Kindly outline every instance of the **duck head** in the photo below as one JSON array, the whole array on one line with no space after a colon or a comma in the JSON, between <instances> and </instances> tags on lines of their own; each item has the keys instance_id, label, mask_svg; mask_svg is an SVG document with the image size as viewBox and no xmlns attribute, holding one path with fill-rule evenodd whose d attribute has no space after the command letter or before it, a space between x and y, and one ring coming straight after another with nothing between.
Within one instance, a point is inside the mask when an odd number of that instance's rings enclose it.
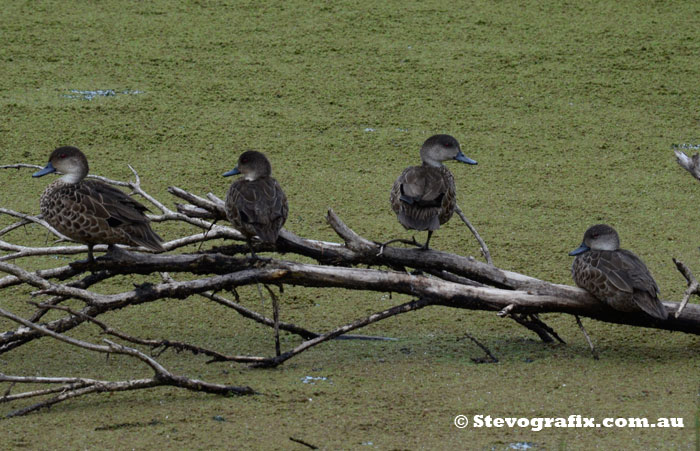
<instances>
[{"instance_id":1,"label":"duck head","mask_svg":"<svg viewBox=\"0 0 700 451\"><path fill-rule=\"evenodd\" d=\"M269 161L263 153L253 150L249 150L240 155L237 165L234 169L223 174L223 176L230 176L238 174L243 174L244 178L251 181L263 177L271 175L271 165Z\"/></svg>"},{"instance_id":2,"label":"duck head","mask_svg":"<svg viewBox=\"0 0 700 451\"><path fill-rule=\"evenodd\" d=\"M89 168L86 156L78 148L70 146L64 146L55 149L50 155L48 164L42 169L34 173L32 177L40 177L44 175L58 171L64 174L62 180L68 183L77 183L87 176Z\"/></svg>"},{"instance_id":3,"label":"duck head","mask_svg":"<svg viewBox=\"0 0 700 451\"><path fill-rule=\"evenodd\" d=\"M476 161L469 158L464 155L457 140L450 135L442 134L432 136L425 141L422 146L420 151L421 159L425 165L432 166L441 166L443 161L454 160L469 164L476 165Z\"/></svg>"},{"instance_id":4,"label":"duck head","mask_svg":"<svg viewBox=\"0 0 700 451\"><path fill-rule=\"evenodd\" d=\"M586 230L581 245L576 249L570 252L569 255L573 256L578 255L590 250L601 250L614 251L619 249L619 237L615 229L608 225L604 224L597 224Z\"/></svg>"}]
</instances>

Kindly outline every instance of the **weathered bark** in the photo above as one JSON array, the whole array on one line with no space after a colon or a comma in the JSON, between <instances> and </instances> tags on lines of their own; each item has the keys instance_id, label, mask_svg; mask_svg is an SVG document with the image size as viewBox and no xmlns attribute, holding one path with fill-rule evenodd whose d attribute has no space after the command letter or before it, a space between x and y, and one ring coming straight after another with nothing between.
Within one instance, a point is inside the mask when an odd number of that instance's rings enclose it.
<instances>
[{"instance_id":1,"label":"weathered bark","mask_svg":"<svg viewBox=\"0 0 700 451\"><path fill-rule=\"evenodd\" d=\"M11 395L9 388L0 399L0 403L31 398L58 393L55 397L44 400L24 408L16 410L5 415L6 418L23 415L73 398L93 393L125 391L149 388L160 386L172 386L215 394L230 395L248 395L255 394L254 390L249 387L230 386L211 383L174 374L169 371L153 358L136 349L105 340L106 345L98 345L62 335L14 315L10 312L0 308L0 315L38 332L74 346L96 352L110 354L120 354L136 358L149 366L155 373L153 378L121 381L107 381L76 377L72 378L60 378L4 375L0 373L0 382L23 383L62 384L58 389L47 389Z\"/></svg>"},{"instance_id":2,"label":"weathered bark","mask_svg":"<svg viewBox=\"0 0 700 451\"><path fill-rule=\"evenodd\" d=\"M551 312L570 314L577 318L583 316L606 322L700 334L700 306L687 303L690 296L698 293L698 284L689 269L677 261L677 266L689 282L682 304L667 301L663 304L671 314L667 320L657 320L643 313L624 313L613 310L577 287L555 284L493 266L487 246L466 218L460 215L478 240L487 264L476 259L440 251L383 245L359 236L329 209L327 221L343 242L339 243L306 239L284 229L275 245L252 243L256 252L272 251L311 258L318 263L303 263L291 259L246 257L248 246L236 243L191 253L153 254L128 248L108 253L92 262L77 262L70 265L30 272L15 262L41 255L72 255L85 252L86 246L27 247L0 240L0 271L9 274L0 279L0 290L19 285L34 287L34 296L48 296L28 320L1 309L0 314L20 324L17 329L0 334L0 353L4 353L40 337L47 336L94 351L125 354L140 359L155 371L154 378L128 381L95 381L82 378L45 378L0 375L0 380L16 383L37 382L62 384L61 389L51 388L0 397L0 402L56 394L53 398L15 412L19 414L88 393L146 388L164 384L214 393L253 393L248 387L234 387L190 379L170 373L151 357L136 349L110 342L106 346L73 341L61 334L87 321L98 325L104 332L136 345L157 349L171 349L209 356L209 362L232 361L264 367L275 366L327 340L347 336L349 332L384 319L430 306L492 311L503 317L509 317L536 333L543 341L563 341L538 315ZM193 295L200 295L234 310L243 316L273 328L300 335L304 341L289 351L276 350L274 357L233 355L176 340L135 337L119 332L96 318L106 312L167 298L185 298ZM268 284L398 293L410 296L411 300L320 333L274 318L270 319L216 293L251 284ZM162 214L149 216L154 221L179 221L197 228L199 232L163 243L167 251L175 251L185 245L222 238L244 242L245 238L227 223L222 200L212 194L202 197L172 186L168 191L188 203L177 205L177 211L173 211L141 189L138 175L134 170L135 182L122 182L96 177L106 182L128 187L151 202ZM144 283L115 294L101 294L92 289L104 281L121 274L158 275L158 280ZM64 239L39 217L0 208L0 213L15 217L18 221L0 230L1 237L28 223L36 223ZM67 315L41 325L37 323L49 309L65 311ZM84 302L83 308L75 310L59 305L69 298ZM686 167L698 178L700 158L696 156ZM105 246L95 246L95 252L105 251ZM484 347L492 362L497 359ZM30 164L11 167L36 167ZM176 280L180 272L185 280ZM351 337L381 339L385 337Z\"/></svg>"}]
</instances>

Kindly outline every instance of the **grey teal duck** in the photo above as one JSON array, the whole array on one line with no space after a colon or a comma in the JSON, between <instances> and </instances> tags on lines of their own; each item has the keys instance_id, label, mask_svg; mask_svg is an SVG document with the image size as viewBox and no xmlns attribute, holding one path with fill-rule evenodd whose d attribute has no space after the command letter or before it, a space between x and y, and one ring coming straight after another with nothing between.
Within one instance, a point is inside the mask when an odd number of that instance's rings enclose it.
<instances>
[{"instance_id":1,"label":"grey teal duck","mask_svg":"<svg viewBox=\"0 0 700 451\"><path fill-rule=\"evenodd\" d=\"M234 169L223 174L223 176L242 174L243 176L232 183L226 196L225 209L228 218L235 228L245 236L253 256L256 256L252 249L251 240L253 236L258 236L262 242L275 244L288 215L288 205L286 196L280 185L271 175L271 164L264 154L257 151L249 150L240 155L237 165Z\"/></svg>"},{"instance_id":2,"label":"grey teal duck","mask_svg":"<svg viewBox=\"0 0 700 451\"><path fill-rule=\"evenodd\" d=\"M422 231L428 231L428 238L422 248L427 249L432 233L449 220L454 212L456 204L456 189L454 179L451 173L441 162L455 160L465 163L474 165L478 163L464 155L457 140L452 135L440 134L429 137L423 144L420 150L422 165L409 167L405 169L395 182L390 192L390 200L393 211L397 214L398 221L407 229Z\"/></svg>"},{"instance_id":3,"label":"grey teal duck","mask_svg":"<svg viewBox=\"0 0 700 451\"><path fill-rule=\"evenodd\" d=\"M66 146L55 149L50 155L48 164L42 169L34 173L32 177L39 177L58 171L65 174L47 186L40 199L40 206L44 219L63 235L88 246L88 261L94 260L93 247L97 244L108 244L111 250L114 244L141 246L156 252L164 251L161 238L150 228L150 220L144 215L147 208L118 189L99 180L85 180L89 170L86 156L76 147Z\"/></svg>"},{"instance_id":4,"label":"grey teal duck","mask_svg":"<svg viewBox=\"0 0 700 451\"><path fill-rule=\"evenodd\" d=\"M646 266L636 255L627 250L619 248L619 236L613 228L603 223L591 227L585 232L582 244L568 255L576 256L572 268L573 279L577 285L614 309L624 312L635 312L642 311L657 319L666 319L668 314L662 303L658 298L659 288Z\"/></svg>"}]
</instances>

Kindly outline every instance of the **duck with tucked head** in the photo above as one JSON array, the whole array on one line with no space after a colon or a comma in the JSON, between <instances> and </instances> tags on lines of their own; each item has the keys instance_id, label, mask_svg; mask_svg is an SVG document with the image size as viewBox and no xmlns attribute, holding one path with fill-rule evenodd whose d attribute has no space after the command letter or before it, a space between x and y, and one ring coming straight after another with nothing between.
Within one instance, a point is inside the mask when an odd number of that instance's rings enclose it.
<instances>
[{"instance_id":1,"label":"duck with tucked head","mask_svg":"<svg viewBox=\"0 0 700 451\"><path fill-rule=\"evenodd\" d=\"M280 185L271 175L271 164L264 154L253 149L240 154L236 168L223 174L223 176L242 174L243 176L232 183L226 196L225 209L228 218L235 228L245 236L253 256L255 256L251 242L253 236L257 236L262 242L273 244L277 241L280 231L287 218L288 212L288 205L286 196Z\"/></svg>"},{"instance_id":2,"label":"duck with tucked head","mask_svg":"<svg viewBox=\"0 0 700 451\"><path fill-rule=\"evenodd\" d=\"M96 244L108 244L110 249L116 244L123 244L133 246L141 246L156 252L163 252L162 239L150 228L150 222L144 212L149 210L117 188L97 180L85 180L89 170L86 156L77 147L65 146L55 149L50 155L48 164L42 169L34 173L32 177L39 177L58 171L65 174L47 186L40 199L40 207L44 218L48 223L65 236L88 246L88 261L94 261L93 248Z\"/></svg>"},{"instance_id":3,"label":"duck with tucked head","mask_svg":"<svg viewBox=\"0 0 700 451\"><path fill-rule=\"evenodd\" d=\"M576 256L572 268L573 279L578 286L591 293L594 297L607 304L614 309L624 312L637 312L642 311L655 318L663 320L668 316L666 309L658 298L659 288L646 266L635 254L619 247L619 236L613 228L605 224L599 224L591 227L585 232L582 244L568 255Z\"/></svg>"},{"instance_id":4,"label":"duck with tucked head","mask_svg":"<svg viewBox=\"0 0 700 451\"><path fill-rule=\"evenodd\" d=\"M454 212L456 204L456 189L454 179L450 171L441 163L445 161L454 160L475 166L477 162L464 155L457 140L450 135L440 134L429 137L423 144L420 150L422 165L407 167L395 182L390 193L391 206L399 221L405 228L420 231L428 231L427 241L421 248L427 249L433 232L450 219Z\"/></svg>"}]
</instances>

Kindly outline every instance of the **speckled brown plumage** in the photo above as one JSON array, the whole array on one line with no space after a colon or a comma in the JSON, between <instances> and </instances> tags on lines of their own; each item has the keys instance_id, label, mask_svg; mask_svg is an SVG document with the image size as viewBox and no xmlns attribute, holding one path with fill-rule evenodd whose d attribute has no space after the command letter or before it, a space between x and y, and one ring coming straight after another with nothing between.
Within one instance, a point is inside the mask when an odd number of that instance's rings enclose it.
<instances>
[{"instance_id":1,"label":"speckled brown plumage","mask_svg":"<svg viewBox=\"0 0 700 451\"><path fill-rule=\"evenodd\" d=\"M624 312L643 311L655 318L666 319L668 314L658 297L659 289L651 274L641 259L628 250L619 248L619 238L616 231L610 226L599 224L588 229L585 234L582 245L570 254L577 256L572 265L572 276L577 285L614 309Z\"/></svg>"},{"instance_id":2,"label":"speckled brown plumage","mask_svg":"<svg viewBox=\"0 0 700 451\"><path fill-rule=\"evenodd\" d=\"M456 188L454 178L451 173L441 162L452 159L469 164L477 164L474 160L467 158L462 152L456 139L449 135L434 135L426 140L420 150L422 166L414 166L406 168L393 184L390 194L390 201L392 209L396 214L399 222L407 229L430 232L424 248L428 247L431 234L452 217L456 206Z\"/></svg>"},{"instance_id":3,"label":"speckled brown plumage","mask_svg":"<svg viewBox=\"0 0 700 451\"><path fill-rule=\"evenodd\" d=\"M37 172L34 176L40 176L58 170L67 175L49 184L41 196L40 201L41 212L45 220L62 234L89 247L89 258L92 258L92 246L99 244L121 244L145 247L154 251L163 251L162 240L150 227L150 221L144 214L147 208L118 189L100 181L83 179L88 174L87 160L81 151L73 147L60 147L53 152L45 169Z\"/></svg>"},{"instance_id":4,"label":"speckled brown plumage","mask_svg":"<svg viewBox=\"0 0 700 451\"><path fill-rule=\"evenodd\" d=\"M225 204L226 214L232 225L249 239L257 235L262 242L275 243L288 215L288 205L286 196L280 185L271 175L271 166L264 154L256 151L246 151L239 158L237 168L225 174L230 175L242 173L243 177L233 182L228 191Z\"/></svg>"}]
</instances>

